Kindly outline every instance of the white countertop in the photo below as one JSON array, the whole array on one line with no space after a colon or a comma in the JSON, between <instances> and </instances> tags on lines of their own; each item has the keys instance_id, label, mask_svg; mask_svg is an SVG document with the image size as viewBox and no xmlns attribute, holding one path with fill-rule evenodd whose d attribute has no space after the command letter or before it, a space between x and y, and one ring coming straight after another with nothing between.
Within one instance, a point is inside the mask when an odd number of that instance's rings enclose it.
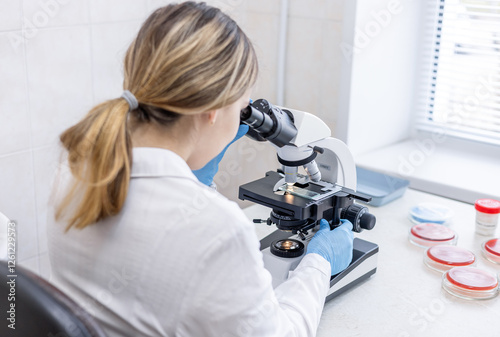
<instances>
[{"instance_id":1,"label":"white countertop","mask_svg":"<svg viewBox=\"0 0 500 337\"><path fill-rule=\"evenodd\" d=\"M472 205L409 189L404 196L382 207L370 207L370 212L377 217L377 223L373 231L364 231L354 236L379 244L380 249L377 272L367 281L326 303L318 330L317 337L348 336L392 336L396 337L425 336L472 336L476 337L500 336L500 296L490 300L470 301L457 298L445 292L441 287L441 274L426 267L423 262L423 254L426 249L415 246L408 241L408 232L413 224L407 217L409 208L421 202L435 202L449 207L456 213L450 226L458 235L457 245L471 250L477 257L477 267L499 274L500 266L487 261L481 254L481 243L492 237L481 236L474 233L475 210ZM270 209L259 205L254 205L243 210L249 218L267 219ZM276 229L263 224L256 224L257 235L262 238ZM500 236L499 229L496 236Z\"/></svg>"}]
</instances>

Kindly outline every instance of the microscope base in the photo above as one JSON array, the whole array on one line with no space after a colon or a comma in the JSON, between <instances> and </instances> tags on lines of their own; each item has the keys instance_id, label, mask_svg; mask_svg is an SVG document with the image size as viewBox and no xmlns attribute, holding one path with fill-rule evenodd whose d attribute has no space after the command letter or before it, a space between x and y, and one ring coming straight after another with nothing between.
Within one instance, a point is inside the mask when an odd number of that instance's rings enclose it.
<instances>
[{"instance_id":1,"label":"microscope base","mask_svg":"<svg viewBox=\"0 0 500 337\"><path fill-rule=\"evenodd\" d=\"M332 276L330 283L330 289L326 298L326 302L335 297L352 288L363 281L367 279L376 272L379 247L375 244L355 237L353 245L353 259L347 269L336 275Z\"/></svg>"},{"instance_id":2,"label":"microscope base","mask_svg":"<svg viewBox=\"0 0 500 337\"><path fill-rule=\"evenodd\" d=\"M376 272L377 267L378 245L355 237L353 244L353 259L348 267L340 273L333 276L330 281L330 288L325 301L328 301L348 290L367 279ZM301 257L289 259L277 257L273 255L269 252L269 247L273 241L288 238L293 235L289 233L277 230L261 240L261 249L264 255L264 263L266 268L270 271L273 278L273 288L282 283L287 277L289 270L293 270L299 264Z\"/></svg>"}]
</instances>

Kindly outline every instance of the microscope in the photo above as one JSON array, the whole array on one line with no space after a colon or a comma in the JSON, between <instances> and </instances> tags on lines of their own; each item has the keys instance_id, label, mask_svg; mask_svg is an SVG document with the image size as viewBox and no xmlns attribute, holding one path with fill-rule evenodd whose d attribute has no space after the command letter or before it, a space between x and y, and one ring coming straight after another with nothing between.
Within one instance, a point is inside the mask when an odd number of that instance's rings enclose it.
<instances>
[{"instance_id":1,"label":"microscope","mask_svg":"<svg viewBox=\"0 0 500 337\"><path fill-rule=\"evenodd\" d=\"M376 219L365 206L355 203L356 199L367 203L371 198L356 191L356 169L352 154L343 142L331 137L331 131L325 123L314 115L301 111L277 107L260 98L242 110L240 116L241 123L249 125L247 136L257 141L268 141L276 148L278 160L282 167L276 171L270 171L262 178L239 187L239 199L246 200L271 208L270 217L264 220L254 218L254 223L265 223L270 226L275 225L278 229L260 241L263 255L265 268L271 272L274 288L281 284L297 266L305 254L308 243L318 229L320 220L325 218L333 229L341 224L340 219L348 219L353 225L353 231L360 233L363 229L371 230L375 225ZM327 301L367 279L376 272L377 265L378 245L355 237L353 247L353 258L347 269L331 277Z\"/></svg>"}]
</instances>

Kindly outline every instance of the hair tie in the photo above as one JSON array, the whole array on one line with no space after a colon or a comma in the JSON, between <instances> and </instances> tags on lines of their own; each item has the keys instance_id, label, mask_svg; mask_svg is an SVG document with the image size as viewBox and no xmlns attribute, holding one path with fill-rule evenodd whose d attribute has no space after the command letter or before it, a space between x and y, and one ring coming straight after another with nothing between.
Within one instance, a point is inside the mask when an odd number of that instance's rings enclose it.
<instances>
[{"instance_id":1,"label":"hair tie","mask_svg":"<svg viewBox=\"0 0 500 337\"><path fill-rule=\"evenodd\" d=\"M138 108L139 104L136 98L129 90L125 90L122 95L121 97L125 99L127 102L130 108L130 111Z\"/></svg>"}]
</instances>

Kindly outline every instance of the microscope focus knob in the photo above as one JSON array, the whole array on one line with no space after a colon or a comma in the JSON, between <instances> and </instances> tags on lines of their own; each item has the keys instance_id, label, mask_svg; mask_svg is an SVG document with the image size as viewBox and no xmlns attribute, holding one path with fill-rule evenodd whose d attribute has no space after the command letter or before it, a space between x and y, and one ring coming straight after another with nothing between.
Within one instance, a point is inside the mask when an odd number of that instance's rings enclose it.
<instances>
[{"instance_id":1,"label":"microscope focus knob","mask_svg":"<svg viewBox=\"0 0 500 337\"><path fill-rule=\"evenodd\" d=\"M360 232L364 229L371 230L375 226L376 220L375 216L369 213L367 207L357 204L352 204L343 209L341 213L341 218L349 220L353 225L353 231Z\"/></svg>"},{"instance_id":2,"label":"microscope focus knob","mask_svg":"<svg viewBox=\"0 0 500 337\"><path fill-rule=\"evenodd\" d=\"M364 229L368 230L372 230L376 223L376 219L374 215L370 213L367 212L363 214L360 219L360 227Z\"/></svg>"}]
</instances>

